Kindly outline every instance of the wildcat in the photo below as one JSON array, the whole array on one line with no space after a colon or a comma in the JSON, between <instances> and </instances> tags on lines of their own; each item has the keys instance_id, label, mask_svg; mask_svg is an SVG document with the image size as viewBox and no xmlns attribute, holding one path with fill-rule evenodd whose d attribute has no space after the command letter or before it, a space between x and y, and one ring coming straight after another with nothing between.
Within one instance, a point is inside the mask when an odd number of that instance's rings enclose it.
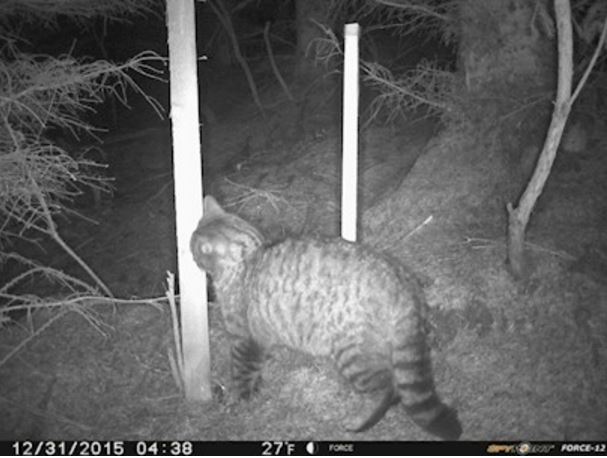
<instances>
[{"instance_id":1,"label":"wildcat","mask_svg":"<svg viewBox=\"0 0 607 458\"><path fill-rule=\"evenodd\" d=\"M443 439L452 440L459 438L462 430L455 410L442 403L435 390L429 348L426 341L425 300L421 285L412 273L396 260L362 245L341 240L290 239L268 244L259 231L241 218L222 209L215 199L209 196L204 199L205 213L191 239L190 248L197 265L212 277L227 332L231 338L231 364L234 387L241 397L248 398L258 385L262 363L268 350L275 346L286 346L314 356L328 356L333 360L339 372L360 392L382 394L381 401L365 419L349 429L359 431L369 428L382 418L392 405L400 401L408 414L419 426Z\"/></svg>"}]
</instances>

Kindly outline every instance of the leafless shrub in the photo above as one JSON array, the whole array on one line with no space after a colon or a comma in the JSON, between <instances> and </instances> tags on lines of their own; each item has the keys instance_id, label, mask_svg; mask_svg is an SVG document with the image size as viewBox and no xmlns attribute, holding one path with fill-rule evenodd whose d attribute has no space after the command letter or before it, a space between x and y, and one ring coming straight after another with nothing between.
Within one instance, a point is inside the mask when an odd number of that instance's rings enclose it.
<instances>
[{"instance_id":1,"label":"leafless shrub","mask_svg":"<svg viewBox=\"0 0 607 458\"><path fill-rule=\"evenodd\" d=\"M423 31L427 33L435 33L446 43L452 43L457 33L456 23L454 19L457 7L458 0L359 0L355 1L347 0L332 0L332 5L330 9L332 13L330 23L341 23L353 20L364 21L368 24L366 30L382 29L388 30L396 36L403 36Z\"/></svg>"},{"instance_id":2,"label":"leafless shrub","mask_svg":"<svg viewBox=\"0 0 607 458\"><path fill-rule=\"evenodd\" d=\"M99 171L102 166L83 153L67 152L55 137L56 132L69 131L77 138L83 135L94 136L97 129L87 121L86 115L95 111L96 106L108 98L114 98L126 105L128 92L142 96L161 114L161 108L155 100L145 95L133 78L133 74L160 79L162 58L151 52L143 52L120 64L100 60L80 59L70 55L55 57L21 52L18 45L24 41L11 26L24 21L44 25L52 24L60 14L78 21L95 17L116 18L129 14L150 14L158 2L154 0L109 0L105 2L91 2L83 0L11 0L0 3L0 115L0 274L0 323L4 322L8 313L34 310L49 304L40 290L41 285L49 286L46 290L73 301L82 296L112 296L111 291L81 257L64 241L56 224L58 215L72 212L74 200L86 187L107 189L108 181ZM86 272L84 279L65 273L56 266L45 265L19 252L24 244L17 241L36 243L50 238ZM91 313L73 304L62 312L73 310L83 313L91 325L99 326ZM40 332L50 325L51 320L36 329Z\"/></svg>"},{"instance_id":3,"label":"leafless shrub","mask_svg":"<svg viewBox=\"0 0 607 458\"><path fill-rule=\"evenodd\" d=\"M450 110L453 100L453 89L455 85L455 77L453 73L442 69L436 64L430 61L423 61L415 68L397 76L388 68L375 62L360 61L360 66L363 82L376 89L379 94L372 102L367 116L367 124L373 122L383 113L385 122L391 122L407 112L422 107L426 108L430 114L436 114L440 115ZM317 63L329 67L332 61L343 56L343 50L334 32L321 24L317 24L325 32L325 37L315 40L311 44Z\"/></svg>"},{"instance_id":4,"label":"leafless shrub","mask_svg":"<svg viewBox=\"0 0 607 458\"><path fill-rule=\"evenodd\" d=\"M7 25L10 21L15 20L48 25L53 25L58 16L68 16L75 21L83 21L97 17L102 17L114 20L125 20L132 15L146 16L152 14L156 14L159 8L164 3L157 0L107 0L101 1L75 0L4 0L0 4L0 24Z\"/></svg>"}]
</instances>

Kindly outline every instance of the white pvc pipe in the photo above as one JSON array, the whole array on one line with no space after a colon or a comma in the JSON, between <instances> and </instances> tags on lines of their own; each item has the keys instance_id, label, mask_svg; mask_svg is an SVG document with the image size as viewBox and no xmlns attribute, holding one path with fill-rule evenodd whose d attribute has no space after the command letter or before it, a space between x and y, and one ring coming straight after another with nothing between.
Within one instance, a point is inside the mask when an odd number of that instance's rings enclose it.
<instances>
[{"instance_id":1,"label":"white pvc pipe","mask_svg":"<svg viewBox=\"0 0 607 458\"><path fill-rule=\"evenodd\" d=\"M358 170L358 111L359 89L359 37L360 29L357 23L345 24L344 37L345 35L344 76L343 109L342 183L341 222L341 237L352 242L357 240L357 192Z\"/></svg>"}]
</instances>

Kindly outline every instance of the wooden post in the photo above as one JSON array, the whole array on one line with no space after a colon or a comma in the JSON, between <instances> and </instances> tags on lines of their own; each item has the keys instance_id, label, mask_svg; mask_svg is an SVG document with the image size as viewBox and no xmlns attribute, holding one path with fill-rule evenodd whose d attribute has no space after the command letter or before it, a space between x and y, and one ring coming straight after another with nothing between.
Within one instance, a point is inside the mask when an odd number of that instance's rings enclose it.
<instances>
[{"instance_id":1,"label":"wooden post","mask_svg":"<svg viewBox=\"0 0 607 458\"><path fill-rule=\"evenodd\" d=\"M197 67L194 0L169 0L167 4L167 19L169 54L170 89L173 150L176 227L180 298L180 316L183 358L183 380L187 399L195 401L206 401L211 399L210 366L207 307L206 276L197 268L189 249L189 240L203 211L198 98Z\"/></svg>"},{"instance_id":2,"label":"wooden post","mask_svg":"<svg viewBox=\"0 0 607 458\"><path fill-rule=\"evenodd\" d=\"M342 184L341 221L341 235L345 240L356 241L357 237L357 194L358 172L358 109L359 87L359 49L358 45L359 35L359 27L357 23L345 24L344 82L343 107Z\"/></svg>"}]
</instances>

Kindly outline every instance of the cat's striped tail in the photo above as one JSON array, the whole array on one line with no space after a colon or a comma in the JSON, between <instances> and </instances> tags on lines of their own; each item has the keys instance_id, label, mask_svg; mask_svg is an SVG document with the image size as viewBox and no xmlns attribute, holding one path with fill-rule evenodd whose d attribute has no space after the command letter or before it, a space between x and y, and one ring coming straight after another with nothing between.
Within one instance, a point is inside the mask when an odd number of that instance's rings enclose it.
<instances>
[{"instance_id":1,"label":"cat's striped tail","mask_svg":"<svg viewBox=\"0 0 607 458\"><path fill-rule=\"evenodd\" d=\"M403 311L395 324L394 340L392 350L392 358L395 386L404 408L414 422L427 431L445 440L455 440L460 437L462 430L456 411L452 408L442 403L436 391L433 376L429 348L426 341L425 327L418 307L410 307ZM422 300L416 296L413 300Z\"/></svg>"}]
</instances>

